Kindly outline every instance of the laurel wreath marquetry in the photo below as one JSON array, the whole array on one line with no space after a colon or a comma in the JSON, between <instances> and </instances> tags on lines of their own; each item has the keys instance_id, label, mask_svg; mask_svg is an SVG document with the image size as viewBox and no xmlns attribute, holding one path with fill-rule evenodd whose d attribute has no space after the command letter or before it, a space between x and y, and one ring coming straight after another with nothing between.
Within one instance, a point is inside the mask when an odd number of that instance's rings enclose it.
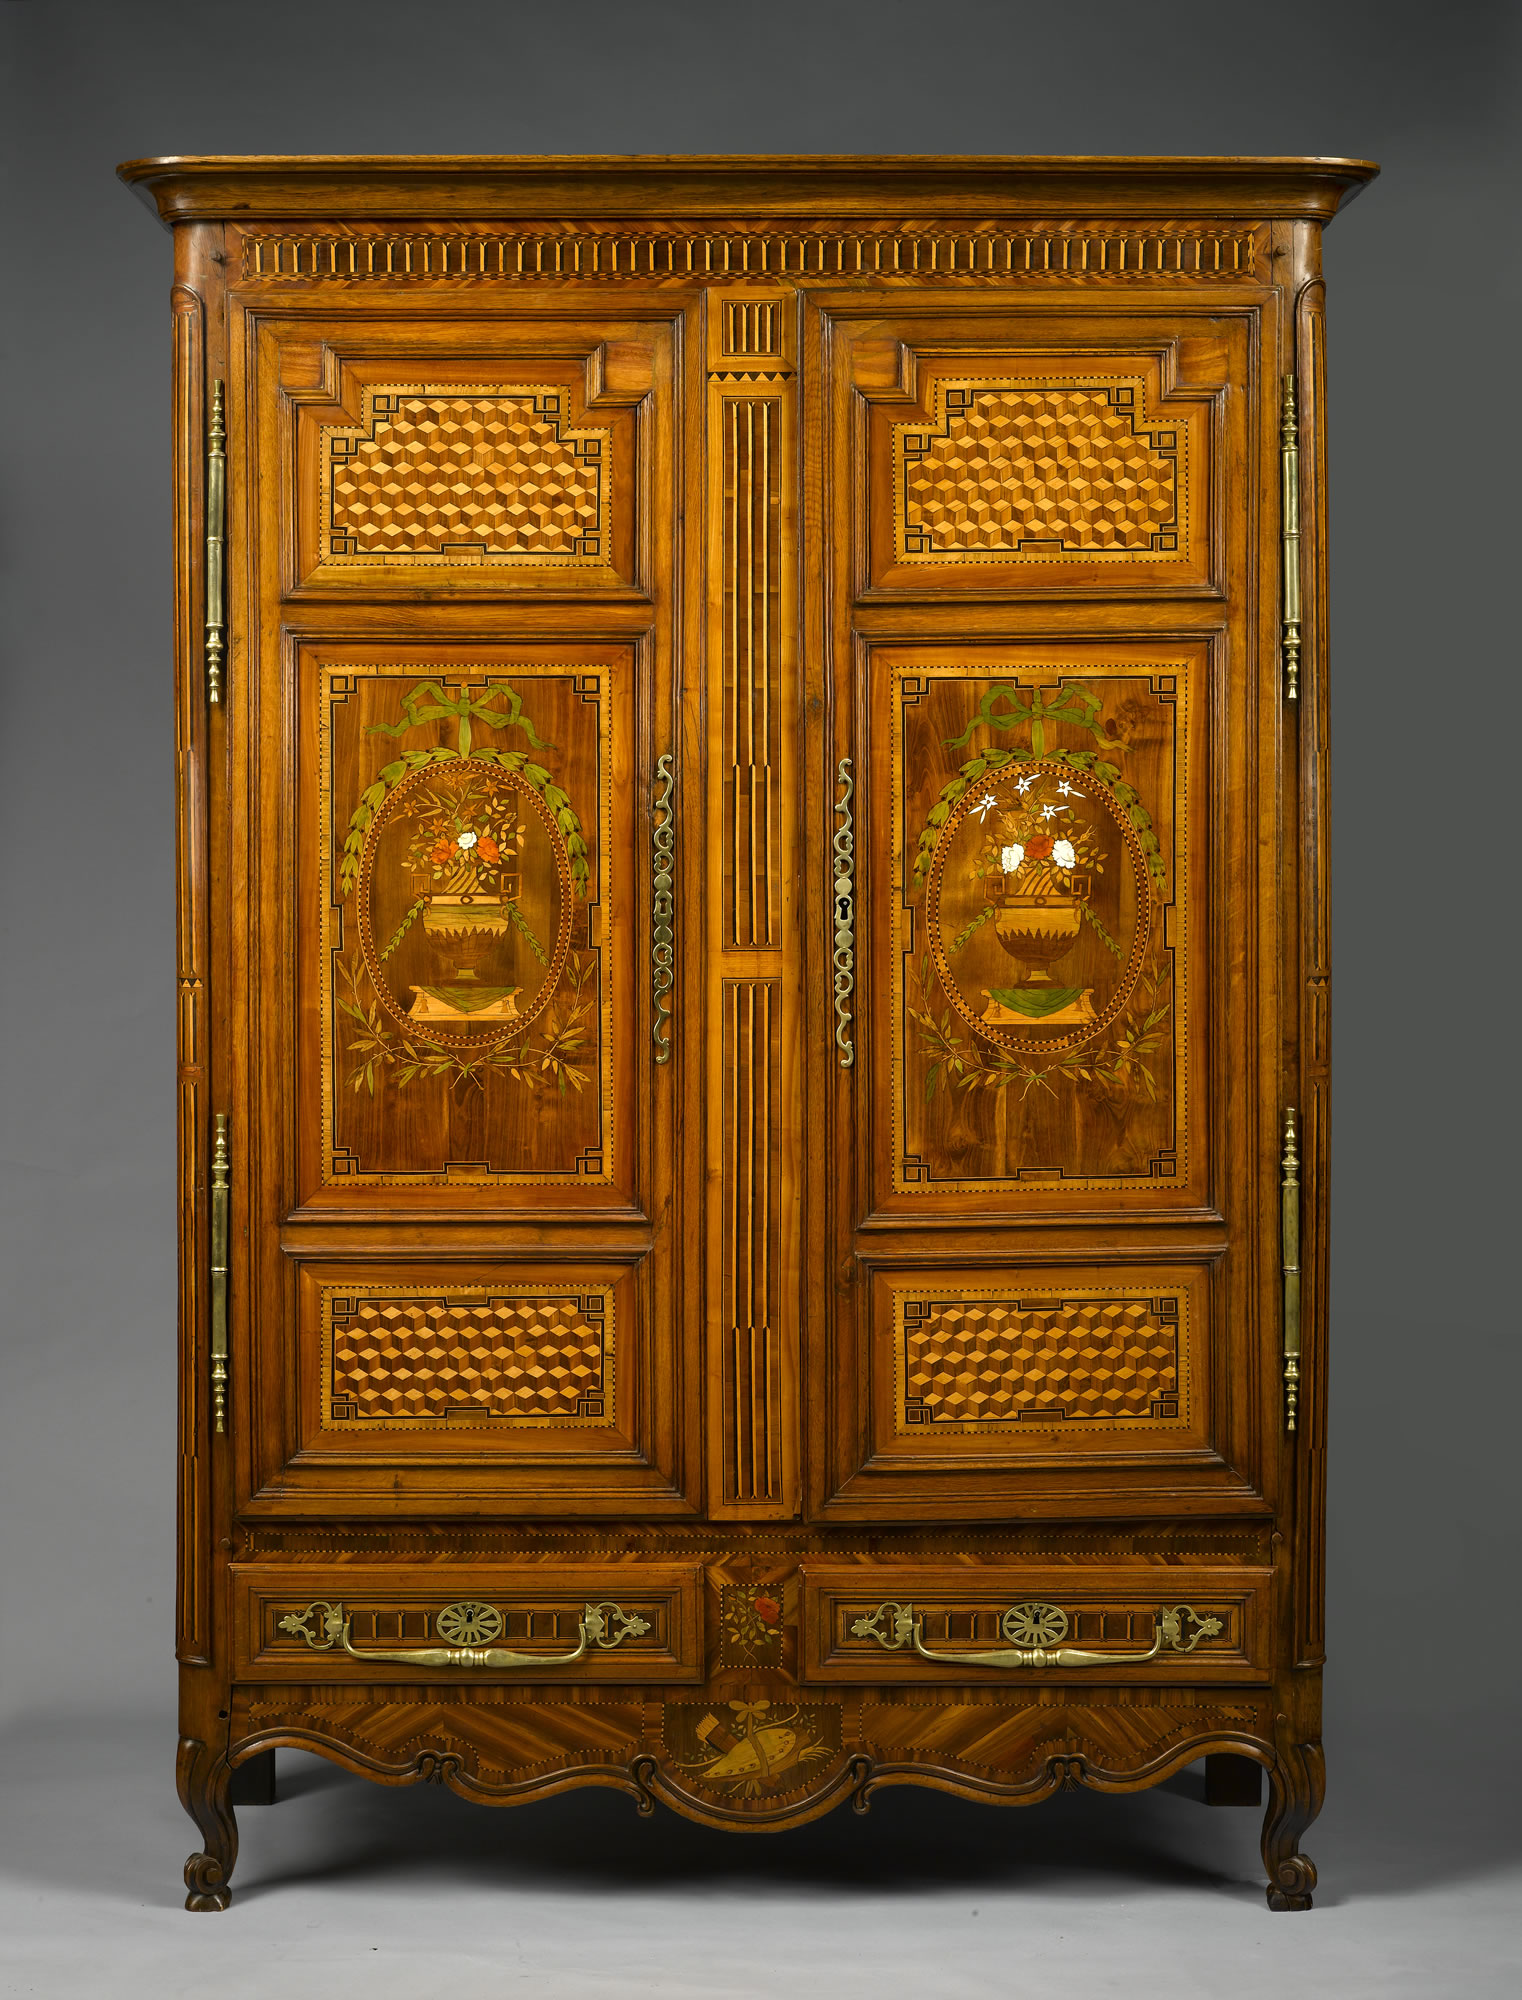
<instances>
[{"instance_id":1,"label":"laurel wreath marquetry","mask_svg":"<svg viewBox=\"0 0 1522 2000\"><path fill-rule=\"evenodd\" d=\"M588 995L596 959L569 955L541 1022L487 1044L462 1049L411 1025L399 1027L381 1011L370 969L347 956L334 962L342 988L335 1001L350 1023L346 1045L350 1088L374 1095L381 1077L400 1088L422 1080L446 1079L450 1086L482 1086L494 1075L536 1092L553 1086L561 1097L587 1084L588 1028L594 1002ZM379 770L351 814L338 866L339 897L346 900L358 886L364 849L377 816L397 787L429 766L484 766L508 774L537 794L564 845L573 895L587 897L590 867L582 823L565 791L529 753L475 745L472 725L520 729L534 750L554 749L540 737L516 690L503 681L454 693L427 679L401 697L402 720L369 725L367 733L394 737L433 721L455 721L458 743L405 750ZM378 956L388 957L418 908L415 904ZM520 911L509 905L509 919L526 931ZM545 963L545 949L530 935L534 955Z\"/></svg>"}]
</instances>

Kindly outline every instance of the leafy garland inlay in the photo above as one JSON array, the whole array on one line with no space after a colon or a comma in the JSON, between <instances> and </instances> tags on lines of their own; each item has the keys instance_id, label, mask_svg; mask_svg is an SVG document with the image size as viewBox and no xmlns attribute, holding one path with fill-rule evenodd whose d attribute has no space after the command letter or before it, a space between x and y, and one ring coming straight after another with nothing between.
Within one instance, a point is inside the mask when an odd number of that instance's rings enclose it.
<instances>
[{"instance_id":1,"label":"leafy garland inlay","mask_svg":"<svg viewBox=\"0 0 1522 2000\"><path fill-rule=\"evenodd\" d=\"M378 1077L400 1088L427 1077L482 1088L491 1076L503 1077L531 1091L582 1089L587 1081L587 1026L595 1003L586 995L596 961L568 952L569 911L564 909L555 939L543 939L521 909L526 824L518 816L518 803L530 801L574 895L585 899L590 875L582 824L567 795L528 753L474 746L472 720L497 729L518 728L537 751L555 748L540 738L515 689L500 680L454 694L428 679L401 698L402 720L370 725L367 733L396 737L433 721L456 721L457 744L406 750L379 770L351 814L338 867L339 896L347 900L375 870L378 838L399 820L410 835L402 860L417 894L383 944L370 936L365 907L361 909L361 949L338 959L338 1007L347 1019L348 1082L374 1096ZM413 986L414 1001L402 1015L381 970L419 919L431 936L471 959L495 937L516 933L548 975L527 1012L519 1004L522 987L481 985L474 964L458 969L451 984ZM504 1033L483 1038L478 1030L505 1023ZM529 1032L543 1015L542 1038Z\"/></svg>"},{"instance_id":2,"label":"leafy garland inlay","mask_svg":"<svg viewBox=\"0 0 1522 2000\"><path fill-rule=\"evenodd\" d=\"M913 891L926 891L930 933L938 939L939 890L956 836L976 821L971 871L988 887L988 901L951 936L911 964L907 1013L918 1032L927 1103L939 1089L1048 1091L1058 1077L1114 1107L1158 1094L1151 1061L1166 1035L1170 970L1142 906L1130 952L1125 952L1094 907L1091 884L1105 869L1106 847L1099 823L1110 821L1130 850L1140 883L1159 899L1167 893L1167 872L1150 814L1109 754L1124 755L1127 742L1104 722L1100 700L1074 687L1024 689L1007 682L990 687L960 734L945 739L947 748L963 748L978 729L1029 732L1026 744L985 747L942 787L914 843ZM974 1017L950 964L989 922L1027 976L1014 986L985 988L988 1008ZM1058 985L1047 968L1061 961L1083 923L1091 927L1116 960L1121 983L1107 1008L1096 1012L1089 990ZM1060 723L1091 735L1093 749L1070 750L1052 744L1049 733ZM1062 1041L1038 1045L1021 1039L1021 1031L1035 1026L1064 1031ZM957 1018L973 1028L970 1036L956 1033Z\"/></svg>"}]
</instances>

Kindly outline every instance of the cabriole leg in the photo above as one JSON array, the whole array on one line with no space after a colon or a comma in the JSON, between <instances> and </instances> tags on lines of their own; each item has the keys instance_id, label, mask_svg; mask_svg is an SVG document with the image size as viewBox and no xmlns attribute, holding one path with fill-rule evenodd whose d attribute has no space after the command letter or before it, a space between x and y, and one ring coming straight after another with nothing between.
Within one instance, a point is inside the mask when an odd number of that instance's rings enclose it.
<instances>
[{"instance_id":1,"label":"cabriole leg","mask_svg":"<svg viewBox=\"0 0 1522 2000\"><path fill-rule=\"evenodd\" d=\"M1320 1741L1297 1744L1281 1744L1276 1762L1270 1768L1270 1798L1262 1835L1262 1855L1269 1879L1266 1893L1269 1909L1277 1911L1310 1910L1318 1873L1312 1861L1298 1851L1300 1838L1318 1815L1325 1795L1325 1767Z\"/></svg>"},{"instance_id":2,"label":"cabriole leg","mask_svg":"<svg viewBox=\"0 0 1522 2000\"><path fill-rule=\"evenodd\" d=\"M229 1880L236 1859L238 1843L236 1821L229 1799L231 1772L224 1754L196 1738L181 1738L177 1763L177 1788L182 1803L201 1833L203 1848L189 1857L184 1870L187 1910L198 1912L226 1910L231 1900Z\"/></svg>"}]
</instances>

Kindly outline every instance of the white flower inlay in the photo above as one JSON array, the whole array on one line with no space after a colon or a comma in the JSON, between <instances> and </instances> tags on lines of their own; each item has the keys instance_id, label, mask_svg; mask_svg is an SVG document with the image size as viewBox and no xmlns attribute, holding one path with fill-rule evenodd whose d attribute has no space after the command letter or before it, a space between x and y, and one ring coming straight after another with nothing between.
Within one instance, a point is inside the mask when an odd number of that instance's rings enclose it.
<instances>
[{"instance_id":1,"label":"white flower inlay","mask_svg":"<svg viewBox=\"0 0 1522 2000\"><path fill-rule=\"evenodd\" d=\"M1076 859L1073 843L1067 840L1060 839L1054 842L1052 857L1056 865L1063 870L1070 870L1074 868Z\"/></svg>"},{"instance_id":2,"label":"white flower inlay","mask_svg":"<svg viewBox=\"0 0 1522 2000\"><path fill-rule=\"evenodd\" d=\"M465 831L458 836L457 844L460 848L467 851L477 843L478 835L473 831Z\"/></svg>"},{"instance_id":3,"label":"white flower inlay","mask_svg":"<svg viewBox=\"0 0 1522 2000\"><path fill-rule=\"evenodd\" d=\"M1023 862L1024 856L1023 844L1015 843L1001 848L1000 863L1002 871L1007 875L1015 873Z\"/></svg>"},{"instance_id":4,"label":"white flower inlay","mask_svg":"<svg viewBox=\"0 0 1522 2000\"><path fill-rule=\"evenodd\" d=\"M1082 797L1083 795L1080 789L1074 786L1068 780L1064 779L1059 782L1057 789L1060 797Z\"/></svg>"},{"instance_id":5,"label":"white flower inlay","mask_svg":"<svg viewBox=\"0 0 1522 2000\"><path fill-rule=\"evenodd\" d=\"M979 818L980 824L986 817L988 812L996 807L998 800L991 794L986 794L969 810Z\"/></svg>"},{"instance_id":6,"label":"white flower inlay","mask_svg":"<svg viewBox=\"0 0 1522 2000\"><path fill-rule=\"evenodd\" d=\"M1026 792L1030 787L1038 782L1038 774L1029 773L1015 780L1015 788L1022 801Z\"/></svg>"}]
</instances>

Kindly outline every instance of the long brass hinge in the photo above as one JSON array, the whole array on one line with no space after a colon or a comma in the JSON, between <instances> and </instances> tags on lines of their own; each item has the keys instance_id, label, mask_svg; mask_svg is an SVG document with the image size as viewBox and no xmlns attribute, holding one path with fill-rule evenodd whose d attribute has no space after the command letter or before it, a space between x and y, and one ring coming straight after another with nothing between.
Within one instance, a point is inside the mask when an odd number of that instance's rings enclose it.
<instances>
[{"instance_id":1,"label":"long brass hinge","mask_svg":"<svg viewBox=\"0 0 1522 2000\"><path fill-rule=\"evenodd\" d=\"M216 1433L225 1433L228 1395L228 1255L230 1194L229 1119L226 1113L217 1113L214 1122L214 1141L211 1167L210 1344L213 1426Z\"/></svg>"},{"instance_id":2,"label":"long brass hinge","mask_svg":"<svg viewBox=\"0 0 1522 2000\"><path fill-rule=\"evenodd\" d=\"M1295 1110L1289 1107L1285 1113L1281 1192L1281 1216L1283 1283L1283 1363L1286 1431L1296 1431L1299 1386L1300 1326L1300 1184Z\"/></svg>"},{"instance_id":3,"label":"long brass hinge","mask_svg":"<svg viewBox=\"0 0 1522 2000\"><path fill-rule=\"evenodd\" d=\"M217 379L213 384L207 443L205 500L207 538L205 588L205 653L207 700L213 706L221 703L226 645L225 564L225 480L226 458L225 400L224 382Z\"/></svg>"},{"instance_id":4,"label":"long brass hinge","mask_svg":"<svg viewBox=\"0 0 1522 2000\"><path fill-rule=\"evenodd\" d=\"M1294 373L1282 377L1281 429L1283 572L1282 595L1282 645L1286 700L1297 701L1301 643L1300 520L1297 393Z\"/></svg>"}]
</instances>

